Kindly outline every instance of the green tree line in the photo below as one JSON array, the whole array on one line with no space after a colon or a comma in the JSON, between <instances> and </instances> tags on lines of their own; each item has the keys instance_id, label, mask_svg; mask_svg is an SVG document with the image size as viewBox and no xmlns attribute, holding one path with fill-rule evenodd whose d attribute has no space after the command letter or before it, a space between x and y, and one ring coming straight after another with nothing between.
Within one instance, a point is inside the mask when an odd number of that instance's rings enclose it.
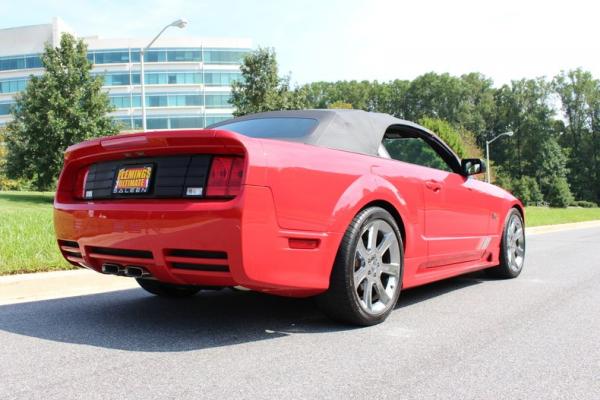
<instances>
[{"instance_id":1,"label":"green tree line","mask_svg":"<svg viewBox=\"0 0 600 400\"><path fill-rule=\"evenodd\" d=\"M487 140L502 132L513 131L514 135L494 142L490 152L495 174L495 182L512 191L529 204L544 201L557 206L565 206L577 199L585 206L600 202L600 81L589 72L579 69L564 71L552 78L519 79L497 87L491 79L479 73L472 73L456 76L445 73L426 73L412 80L315 82L291 88L289 77L278 77L275 52L270 49L259 49L246 58L242 70L244 79L233 86L233 103L238 109L238 115L254 112L278 109L313 108L350 108L387 113L410 121L427 121L431 130L438 131L441 121L450 125L471 146L470 155L481 154ZM248 93L261 93L255 107L252 101L246 101L241 108L239 99L249 100ZM270 87L253 79L261 74L269 76Z\"/></svg>"}]
</instances>

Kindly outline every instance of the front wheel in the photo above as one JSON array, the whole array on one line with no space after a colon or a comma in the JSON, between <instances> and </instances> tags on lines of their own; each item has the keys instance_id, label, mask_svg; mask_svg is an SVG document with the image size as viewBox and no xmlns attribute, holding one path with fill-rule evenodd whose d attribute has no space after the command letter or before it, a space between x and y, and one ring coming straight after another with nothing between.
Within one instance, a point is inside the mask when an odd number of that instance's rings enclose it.
<instances>
[{"instance_id":1,"label":"front wheel","mask_svg":"<svg viewBox=\"0 0 600 400\"><path fill-rule=\"evenodd\" d=\"M328 291L318 297L317 302L321 309L332 319L365 326L377 324L384 321L391 312L398 299L402 284L403 260L403 250L402 239L396 222L389 212L379 207L371 207L360 212L353 220L344 235L334 263Z\"/></svg>"},{"instance_id":2,"label":"front wheel","mask_svg":"<svg viewBox=\"0 0 600 400\"><path fill-rule=\"evenodd\" d=\"M525 233L523 220L519 211L514 208L508 213L501 241L500 252L500 265L486 270L489 276L504 279L516 278L521 272L523 268L525 259Z\"/></svg>"},{"instance_id":3,"label":"front wheel","mask_svg":"<svg viewBox=\"0 0 600 400\"><path fill-rule=\"evenodd\" d=\"M179 298L190 297L196 294L200 291L200 288L195 286L178 285L166 283L154 280L146 279L136 279L137 283L145 290L150 293L160 297L175 298Z\"/></svg>"}]
</instances>

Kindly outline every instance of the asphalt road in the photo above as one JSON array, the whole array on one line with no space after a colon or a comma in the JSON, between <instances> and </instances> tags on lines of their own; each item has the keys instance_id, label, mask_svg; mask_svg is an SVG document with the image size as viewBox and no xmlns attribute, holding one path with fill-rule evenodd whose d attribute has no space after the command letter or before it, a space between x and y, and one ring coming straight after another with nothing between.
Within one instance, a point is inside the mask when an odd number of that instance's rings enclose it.
<instances>
[{"instance_id":1,"label":"asphalt road","mask_svg":"<svg viewBox=\"0 0 600 400\"><path fill-rule=\"evenodd\" d=\"M309 300L286 299L228 290L206 294L184 301L168 301L152 297L139 289L70 298L0 306L0 399L104 399L113 398L147 399L225 398L371 398L552 399L600 399L600 227L530 236L525 270L518 279L508 281L488 280L481 274L473 274L403 292L396 310L383 325L357 329L329 322Z\"/></svg>"}]
</instances>

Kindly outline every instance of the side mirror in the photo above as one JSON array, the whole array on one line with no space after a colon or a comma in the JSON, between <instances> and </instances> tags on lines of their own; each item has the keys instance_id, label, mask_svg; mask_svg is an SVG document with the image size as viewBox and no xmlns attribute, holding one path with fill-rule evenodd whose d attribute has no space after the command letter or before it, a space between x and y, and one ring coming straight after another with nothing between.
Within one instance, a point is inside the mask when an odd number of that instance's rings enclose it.
<instances>
[{"instance_id":1,"label":"side mirror","mask_svg":"<svg viewBox=\"0 0 600 400\"><path fill-rule=\"evenodd\" d=\"M484 161L480 159L472 158L474 159L463 159L461 162L461 171L462 175L467 176L480 174L486 172L486 165Z\"/></svg>"}]
</instances>

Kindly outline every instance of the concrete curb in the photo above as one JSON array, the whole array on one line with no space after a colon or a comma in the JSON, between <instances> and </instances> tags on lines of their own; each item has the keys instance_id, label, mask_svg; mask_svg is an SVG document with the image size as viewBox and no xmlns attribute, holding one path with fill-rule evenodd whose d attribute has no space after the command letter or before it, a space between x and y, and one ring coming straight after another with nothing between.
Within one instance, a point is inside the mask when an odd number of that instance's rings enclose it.
<instances>
[{"instance_id":1,"label":"concrete curb","mask_svg":"<svg viewBox=\"0 0 600 400\"><path fill-rule=\"evenodd\" d=\"M64 271L24 274L0 277L0 305L78 296L99 293L137 288L138 286L135 280L131 278L104 275L88 270L72 270Z\"/></svg>"},{"instance_id":2,"label":"concrete curb","mask_svg":"<svg viewBox=\"0 0 600 400\"><path fill-rule=\"evenodd\" d=\"M591 221L587 221L581 222L560 224L554 225L548 225L533 227L526 228L526 235L534 235L548 233L570 230L590 228L600 227L600 220L593 220Z\"/></svg>"}]
</instances>

